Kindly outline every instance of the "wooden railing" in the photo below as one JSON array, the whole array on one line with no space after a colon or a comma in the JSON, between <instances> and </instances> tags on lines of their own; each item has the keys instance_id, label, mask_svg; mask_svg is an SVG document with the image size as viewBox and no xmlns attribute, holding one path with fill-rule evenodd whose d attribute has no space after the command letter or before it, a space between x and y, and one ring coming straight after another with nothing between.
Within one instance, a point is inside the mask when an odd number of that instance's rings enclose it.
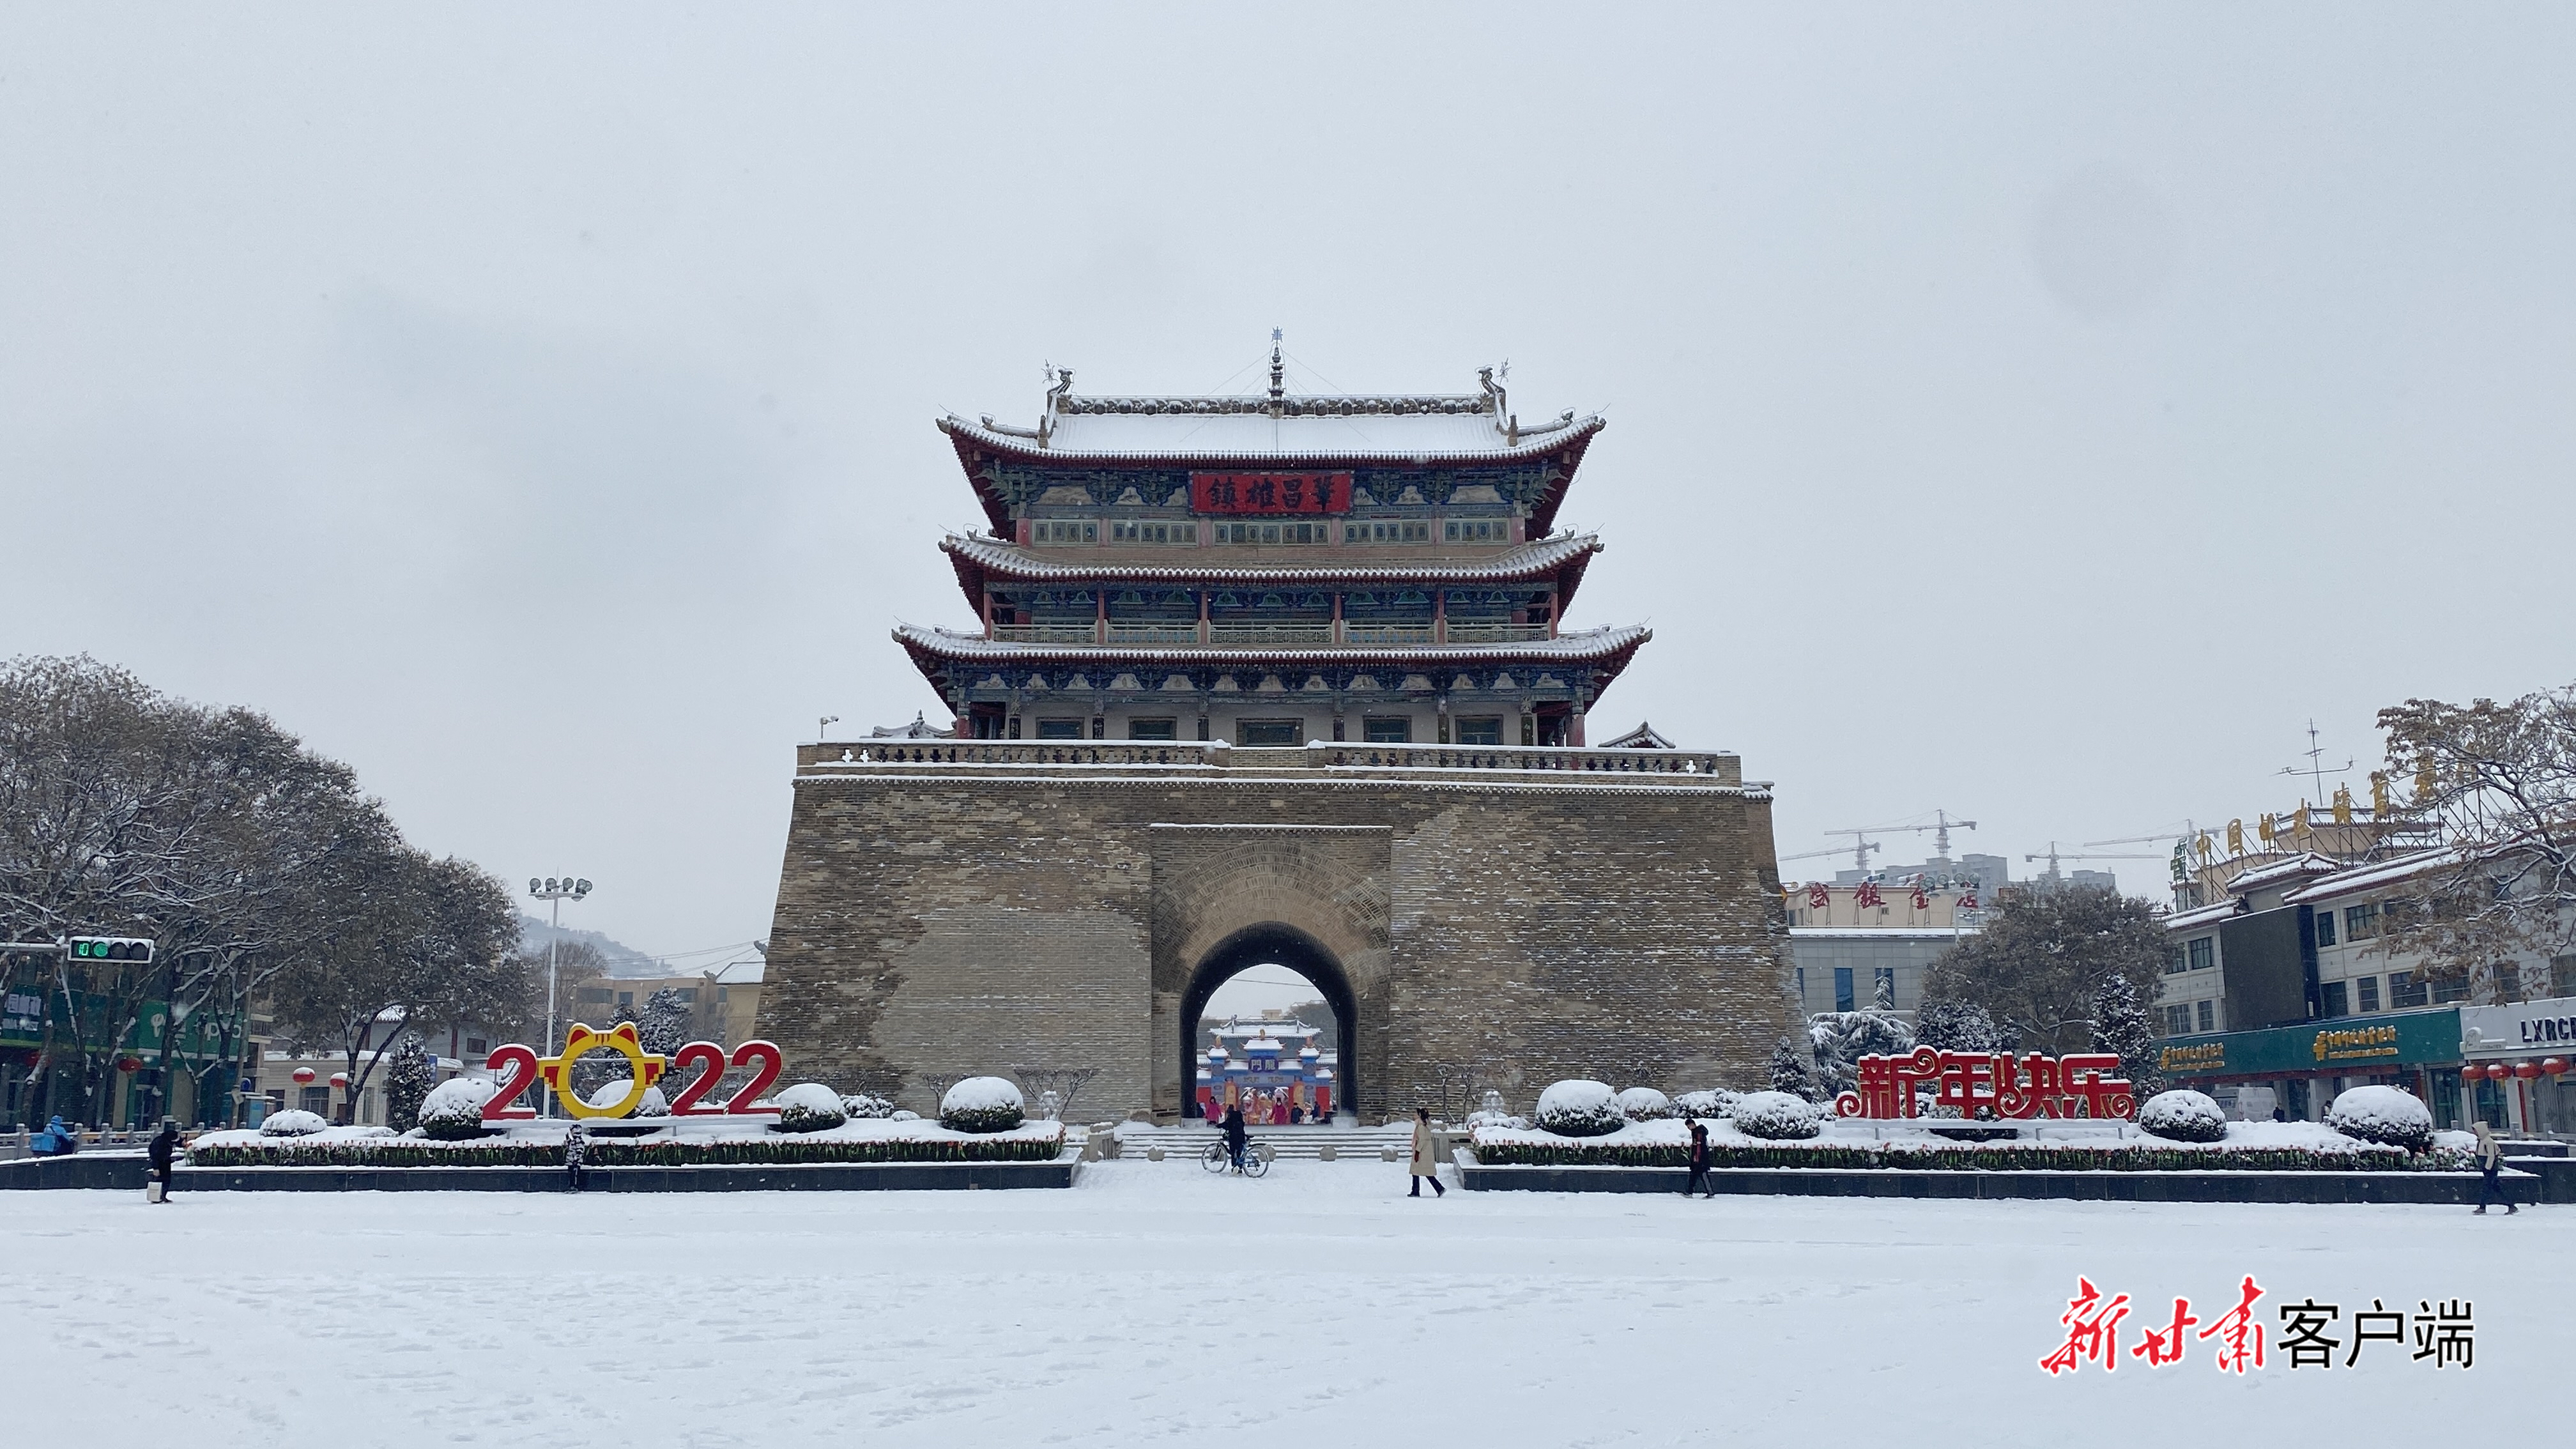
<instances>
[{"instance_id":1,"label":"wooden railing","mask_svg":"<svg viewBox=\"0 0 2576 1449\"><path fill-rule=\"evenodd\" d=\"M1210 629L1211 643L1221 645L1330 645L1333 641L1333 626L1329 623L1304 624L1211 624Z\"/></svg>"},{"instance_id":2,"label":"wooden railing","mask_svg":"<svg viewBox=\"0 0 2576 1449\"><path fill-rule=\"evenodd\" d=\"M1093 625L1067 625L1051 624L1029 625L997 625L993 627L993 639L1004 642L1040 644L1093 644L1097 642L1097 628Z\"/></svg>"}]
</instances>

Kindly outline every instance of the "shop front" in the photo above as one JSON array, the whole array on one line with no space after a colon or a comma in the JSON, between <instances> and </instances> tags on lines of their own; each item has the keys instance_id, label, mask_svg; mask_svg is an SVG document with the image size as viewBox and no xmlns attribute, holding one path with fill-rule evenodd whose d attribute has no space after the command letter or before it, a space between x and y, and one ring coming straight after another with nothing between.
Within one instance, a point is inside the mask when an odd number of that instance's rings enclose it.
<instances>
[{"instance_id":1,"label":"shop front","mask_svg":"<svg viewBox=\"0 0 2576 1449\"><path fill-rule=\"evenodd\" d=\"M2564 1080L2570 1066L2576 1066L2576 998L2559 997L2507 1005L2462 1008L2462 1038L2467 1077L2479 1114L2493 1125L2521 1135L2576 1136L2576 1085Z\"/></svg>"},{"instance_id":2,"label":"shop front","mask_svg":"<svg viewBox=\"0 0 2576 1449\"><path fill-rule=\"evenodd\" d=\"M2362 1085L2395 1085L2425 1101L2440 1128L2464 1126L2461 1009L2446 1007L2422 1011L2369 1014L2260 1030L2168 1037L2159 1044L2158 1064L2170 1083L2211 1093L2238 1118L2321 1119L2338 1093Z\"/></svg>"}]
</instances>

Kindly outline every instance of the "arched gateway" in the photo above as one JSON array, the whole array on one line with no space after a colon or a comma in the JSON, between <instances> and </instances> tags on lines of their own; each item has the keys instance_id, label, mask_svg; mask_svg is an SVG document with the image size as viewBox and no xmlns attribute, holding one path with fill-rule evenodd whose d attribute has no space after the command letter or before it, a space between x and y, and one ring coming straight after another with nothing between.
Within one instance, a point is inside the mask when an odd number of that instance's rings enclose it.
<instances>
[{"instance_id":1,"label":"arched gateway","mask_svg":"<svg viewBox=\"0 0 2576 1449\"><path fill-rule=\"evenodd\" d=\"M1357 996L1351 982L1331 953L1303 931L1280 923L1265 923L1234 932L1201 960L1180 1000L1175 1024L1180 1034L1176 1086L1182 1117L1199 1115L1193 1089L1196 1062L1209 1043L1198 1031L1209 998L1229 979L1257 965L1276 964L1295 971L1315 986L1334 1016L1338 1049L1332 1080L1333 1103L1341 1110L1355 1111L1362 1100ZM1165 1082L1156 1082L1158 1102Z\"/></svg>"},{"instance_id":2,"label":"arched gateway","mask_svg":"<svg viewBox=\"0 0 2576 1449\"><path fill-rule=\"evenodd\" d=\"M1267 398L1084 398L1059 374L1037 428L943 419L992 530L943 542L979 627L895 631L953 721L803 748L759 1018L799 1076L895 1095L919 1110L958 1075L1095 1073L1074 1115L1180 1114L1198 1011L1217 981L1257 958L1284 961L1327 989L1340 1019L1344 1104L1371 1118L1473 1083L1519 1101L1560 1075L1685 1086L1754 1081L1795 1019L1765 786L1746 784L1734 755L1673 749L1644 731L1615 747L1585 748L1585 717L1650 636L1640 627L1568 631L1562 624L1599 541L1552 530L1556 512L1602 420L1571 415L1524 428L1493 379L1466 396L1302 397L1286 393L1276 368Z\"/></svg>"}]
</instances>

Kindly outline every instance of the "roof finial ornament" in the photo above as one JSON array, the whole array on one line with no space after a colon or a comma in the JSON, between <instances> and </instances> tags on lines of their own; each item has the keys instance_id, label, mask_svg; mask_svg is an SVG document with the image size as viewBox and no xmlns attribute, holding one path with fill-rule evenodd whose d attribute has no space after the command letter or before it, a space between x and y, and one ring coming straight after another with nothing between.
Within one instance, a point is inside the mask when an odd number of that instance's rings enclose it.
<instances>
[{"instance_id":1,"label":"roof finial ornament","mask_svg":"<svg viewBox=\"0 0 2576 1449\"><path fill-rule=\"evenodd\" d=\"M1517 418L1509 413L1507 393L1508 359L1504 359L1499 368L1489 367L1479 369L1479 377L1483 390L1490 400L1498 431L1503 432L1510 444L1517 445L1518 437Z\"/></svg>"},{"instance_id":2,"label":"roof finial ornament","mask_svg":"<svg viewBox=\"0 0 2576 1449\"><path fill-rule=\"evenodd\" d=\"M1051 440L1053 416L1063 411L1073 383L1072 369L1057 369L1050 362L1044 365L1049 384L1038 428L1038 437L1042 448Z\"/></svg>"},{"instance_id":3,"label":"roof finial ornament","mask_svg":"<svg viewBox=\"0 0 2576 1449\"><path fill-rule=\"evenodd\" d=\"M1270 381L1269 394L1272 416L1277 417L1282 411L1280 405L1284 397L1283 329L1275 327L1271 330L1272 350L1270 364Z\"/></svg>"}]
</instances>

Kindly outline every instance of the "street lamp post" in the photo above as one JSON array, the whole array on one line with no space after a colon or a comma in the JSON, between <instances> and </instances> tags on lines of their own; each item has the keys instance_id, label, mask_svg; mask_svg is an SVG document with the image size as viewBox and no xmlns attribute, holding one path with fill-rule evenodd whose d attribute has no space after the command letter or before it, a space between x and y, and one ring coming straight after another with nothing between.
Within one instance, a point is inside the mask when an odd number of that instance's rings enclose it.
<instances>
[{"instance_id":1,"label":"street lamp post","mask_svg":"<svg viewBox=\"0 0 2576 1449\"><path fill-rule=\"evenodd\" d=\"M532 897L550 902L552 910L548 957L548 988L546 1034L546 1049L550 1054L560 1049L556 1040L557 1020L557 958L560 936L560 908L563 900L581 901L593 887L591 881L566 877L559 878L530 878L529 889ZM549 1087L545 1092L547 1116L553 1115L555 1106L553 1092Z\"/></svg>"}]
</instances>

